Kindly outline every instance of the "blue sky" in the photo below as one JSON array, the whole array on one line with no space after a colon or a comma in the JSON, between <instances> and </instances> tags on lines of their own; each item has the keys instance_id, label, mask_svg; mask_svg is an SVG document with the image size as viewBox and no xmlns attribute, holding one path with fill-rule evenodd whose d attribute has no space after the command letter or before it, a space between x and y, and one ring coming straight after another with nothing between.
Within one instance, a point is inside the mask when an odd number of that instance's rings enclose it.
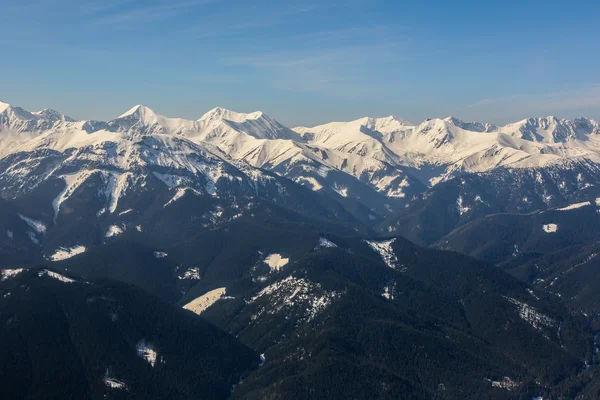
<instances>
[{"instance_id":1,"label":"blue sky","mask_svg":"<svg viewBox=\"0 0 600 400\"><path fill-rule=\"evenodd\" d=\"M197 118L216 105L244 112L262 110L289 126L312 125L333 120L348 120L366 116L396 115L419 123L423 118L453 115L463 119L505 123L527 116L556 115L562 117L588 116L600 120L600 36L597 25L600 8L599 1L419 1L339 0L303 1L175 0L0 0L0 99L31 110L50 107L80 119L112 119L139 102L169 116Z\"/></svg>"}]
</instances>

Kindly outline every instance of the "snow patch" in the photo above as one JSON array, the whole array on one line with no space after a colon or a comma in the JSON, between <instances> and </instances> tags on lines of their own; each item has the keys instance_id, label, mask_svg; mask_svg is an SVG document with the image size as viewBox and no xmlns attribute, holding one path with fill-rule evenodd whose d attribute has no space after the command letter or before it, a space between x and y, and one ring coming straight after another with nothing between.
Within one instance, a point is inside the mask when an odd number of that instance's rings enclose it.
<instances>
[{"instance_id":1,"label":"snow patch","mask_svg":"<svg viewBox=\"0 0 600 400\"><path fill-rule=\"evenodd\" d=\"M541 313L535 308L517 300L509 297L505 297L509 302L517 306L519 316L537 330L541 331L543 328L547 328L556 326L556 321L549 317Z\"/></svg>"},{"instance_id":2,"label":"snow patch","mask_svg":"<svg viewBox=\"0 0 600 400\"><path fill-rule=\"evenodd\" d=\"M103 381L105 385L111 389L116 389L127 390L127 385L122 381L116 379L110 376L108 369L103 377Z\"/></svg>"},{"instance_id":3,"label":"snow patch","mask_svg":"<svg viewBox=\"0 0 600 400\"><path fill-rule=\"evenodd\" d=\"M39 234L45 234L46 232L46 228L45 224L40 221L34 220L25 216L21 215L23 214L18 214L19 217L24 221L33 229Z\"/></svg>"},{"instance_id":4,"label":"snow patch","mask_svg":"<svg viewBox=\"0 0 600 400\"><path fill-rule=\"evenodd\" d=\"M491 383L492 387L494 387L502 389L509 391L516 389L520 386L520 383L514 380L509 377L505 377L500 381L494 381L490 379L486 379L487 381Z\"/></svg>"},{"instance_id":5,"label":"snow patch","mask_svg":"<svg viewBox=\"0 0 600 400\"><path fill-rule=\"evenodd\" d=\"M200 280L201 278L200 273L200 269L196 267L192 268L190 268L184 272L184 274L178 276L178 279L185 280Z\"/></svg>"},{"instance_id":6,"label":"snow patch","mask_svg":"<svg viewBox=\"0 0 600 400\"><path fill-rule=\"evenodd\" d=\"M289 260L289 258L284 258L279 254L274 253L269 255L264 259L264 261L271 269L272 270L278 270L288 264Z\"/></svg>"},{"instance_id":7,"label":"snow patch","mask_svg":"<svg viewBox=\"0 0 600 400\"><path fill-rule=\"evenodd\" d=\"M161 252L155 251L154 253L154 257L158 259L166 258L168 255L169 254L165 252Z\"/></svg>"},{"instance_id":8,"label":"snow patch","mask_svg":"<svg viewBox=\"0 0 600 400\"><path fill-rule=\"evenodd\" d=\"M1 277L0 282L2 282L15 277L24 271L23 267L18 269L6 269L0 270L0 275Z\"/></svg>"},{"instance_id":9,"label":"snow patch","mask_svg":"<svg viewBox=\"0 0 600 400\"><path fill-rule=\"evenodd\" d=\"M469 211L470 211L470 207L464 206L463 204L463 200L462 196L459 196L457 200L457 208L459 212L460 215L462 215Z\"/></svg>"},{"instance_id":10,"label":"snow patch","mask_svg":"<svg viewBox=\"0 0 600 400\"><path fill-rule=\"evenodd\" d=\"M50 260L55 262L67 259L83 253L88 249L84 246L78 245L70 248L60 247L50 258Z\"/></svg>"},{"instance_id":11,"label":"snow patch","mask_svg":"<svg viewBox=\"0 0 600 400\"><path fill-rule=\"evenodd\" d=\"M319 239L319 243L318 247L329 248L334 248L338 246L324 237L320 237Z\"/></svg>"},{"instance_id":12,"label":"snow patch","mask_svg":"<svg viewBox=\"0 0 600 400\"><path fill-rule=\"evenodd\" d=\"M575 204L572 204L568 206L561 208L557 209L560 211L566 211L576 209L587 206L591 205L592 204L588 201L584 202L578 203Z\"/></svg>"},{"instance_id":13,"label":"snow patch","mask_svg":"<svg viewBox=\"0 0 600 400\"><path fill-rule=\"evenodd\" d=\"M14 233L10 230L6 230L6 234L8 238L12 240L14 237Z\"/></svg>"},{"instance_id":14,"label":"snow patch","mask_svg":"<svg viewBox=\"0 0 600 400\"><path fill-rule=\"evenodd\" d=\"M304 186L308 186L311 190L316 191L320 190L323 187L315 178L311 177L307 177L301 176L294 179L295 182L300 184Z\"/></svg>"},{"instance_id":15,"label":"snow patch","mask_svg":"<svg viewBox=\"0 0 600 400\"><path fill-rule=\"evenodd\" d=\"M390 268L395 269L398 267L398 260L392 248L392 244L397 240L394 238L389 240L380 242L374 241L366 241L367 244L376 252L380 255L382 259Z\"/></svg>"},{"instance_id":16,"label":"snow patch","mask_svg":"<svg viewBox=\"0 0 600 400\"><path fill-rule=\"evenodd\" d=\"M543 230L547 233L553 233L557 232L558 228L557 224L551 223L549 224L544 224L543 226Z\"/></svg>"},{"instance_id":17,"label":"snow patch","mask_svg":"<svg viewBox=\"0 0 600 400\"><path fill-rule=\"evenodd\" d=\"M337 184L338 183L334 183L332 189L341 196L344 197L348 197L348 188Z\"/></svg>"},{"instance_id":18,"label":"snow patch","mask_svg":"<svg viewBox=\"0 0 600 400\"><path fill-rule=\"evenodd\" d=\"M262 298L267 299L268 305L260 308L257 313L252 316L252 320L255 320L264 314L275 314L298 306L295 316L305 322L309 322L328 307L341 293L324 290L321 285L303 278L298 278L291 275L286 278L270 285L263 289L247 302L252 305Z\"/></svg>"},{"instance_id":19,"label":"snow patch","mask_svg":"<svg viewBox=\"0 0 600 400\"><path fill-rule=\"evenodd\" d=\"M116 225L111 225L108 229L105 235L106 238L109 238L117 236L123 233L123 232L122 228Z\"/></svg>"},{"instance_id":20,"label":"snow patch","mask_svg":"<svg viewBox=\"0 0 600 400\"><path fill-rule=\"evenodd\" d=\"M183 308L191 311L199 315L219 300L226 297L226 287L221 287L208 292L183 306Z\"/></svg>"},{"instance_id":21,"label":"snow patch","mask_svg":"<svg viewBox=\"0 0 600 400\"><path fill-rule=\"evenodd\" d=\"M137 355L145 360L153 367L155 366L157 358L157 353L155 349L153 344L142 339L137 343L136 348Z\"/></svg>"},{"instance_id":22,"label":"snow patch","mask_svg":"<svg viewBox=\"0 0 600 400\"><path fill-rule=\"evenodd\" d=\"M38 273L38 277L48 276L49 277L60 281L64 283L72 283L76 282L76 281L72 279L58 273L48 270L43 270Z\"/></svg>"}]
</instances>

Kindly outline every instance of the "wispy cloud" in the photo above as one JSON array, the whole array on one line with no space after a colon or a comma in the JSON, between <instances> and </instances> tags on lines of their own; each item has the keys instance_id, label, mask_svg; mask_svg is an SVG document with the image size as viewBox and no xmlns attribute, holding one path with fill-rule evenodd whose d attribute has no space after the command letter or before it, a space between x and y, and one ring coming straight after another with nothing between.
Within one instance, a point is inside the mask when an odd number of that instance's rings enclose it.
<instances>
[{"instance_id":1,"label":"wispy cloud","mask_svg":"<svg viewBox=\"0 0 600 400\"><path fill-rule=\"evenodd\" d=\"M375 75L370 67L375 63L379 66L389 66L398 65L408 57L403 49L403 45L395 42L381 42L358 45L340 45L328 48L316 49L252 52L253 54L223 58L222 62L228 65L237 65L253 70L267 78L273 88L297 92L310 92L324 94L337 97L354 98L359 96L372 95L376 93L375 86L371 83L382 78ZM387 76L388 83L391 87L396 83L394 77Z\"/></svg>"},{"instance_id":2,"label":"wispy cloud","mask_svg":"<svg viewBox=\"0 0 600 400\"><path fill-rule=\"evenodd\" d=\"M573 109L600 106L600 84L593 84L588 86L566 91L557 92L542 94L519 94L483 99L467 106L471 108L491 107L511 104L518 107L526 106L531 109L543 110L546 109Z\"/></svg>"},{"instance_id":3,"label":"wispy cloud","mask_svg":"<svg viewBox=\"0 0 600 400\"><path fill-rule=\"evenodd\" d=\"M109 11L103 15L92 20L92 24L105 25L116 27L134 28L136 24L143 24L174 17L189 11L192 8L218 2L222 0L185 0L173 1L166 3L150 4L146 2L143 6L125 7L131 2L125 1L116 1L104 7L103 11Z\"/></svg>"},{"instance_id":4,"label":"wispy cloud","mask_svg":"<svg viewBox=\"0 0 600 400\"><path fill-rule=\"evenodd\" d=\"M545 93L529 94L518 94L482 99L467 106L463 111L473 118L493 118L499 121L509 121L518 117L529 116L541 116L555 114L571 117L597 109L600 114L600 84L591 84L568 90Z\"/></svg>"}]
</instances>

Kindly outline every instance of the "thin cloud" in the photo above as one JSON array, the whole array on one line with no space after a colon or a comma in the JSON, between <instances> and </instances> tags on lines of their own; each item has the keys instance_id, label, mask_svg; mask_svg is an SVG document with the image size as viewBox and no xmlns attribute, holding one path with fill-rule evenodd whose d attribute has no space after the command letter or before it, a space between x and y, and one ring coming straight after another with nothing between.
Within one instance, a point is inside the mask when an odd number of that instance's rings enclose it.
<instances>
[{"instance_id":1,"label":"thin cloud","mask_svg":"<svg viewBox=\"0 0 600 400\"><path fill-rule=\"evenodd\" d=\"M185 13L191 8L201 6L220 1L221 0L188 0L184 1L175 1L171 2L132 8L116 12L112 12L105 16L93 20L92 23L99 25L107 25L115 27L119 26L124 27L130 27L134 24L141 24L148 23L173 17ZM111 10L119 6L117 5L107 8Z\"/></svg>"},{"instance_id":2,"label":"thin cloud","mask_svg":"<svg viewBox=\"0 0 600 400\"><path fill-rule=\"evenodd\" d=\"M545 94L520 94L483 99L467 106L470 108L489 107L512 104L520 108L524 106L537 110L552 109L573 109L600 106L600 84L594 84L589 86L568 91L557 92Z\"/></svg>"}]
</instances>

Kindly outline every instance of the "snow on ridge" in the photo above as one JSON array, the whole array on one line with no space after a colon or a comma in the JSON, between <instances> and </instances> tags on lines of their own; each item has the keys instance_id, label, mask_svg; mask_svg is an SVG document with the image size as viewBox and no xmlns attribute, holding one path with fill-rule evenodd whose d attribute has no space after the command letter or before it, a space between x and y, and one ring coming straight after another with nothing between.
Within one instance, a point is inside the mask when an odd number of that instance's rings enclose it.
<instances>
[{"instance_id":1,"label":"snow on ridge","mask_svg":"<svg viewBox=\"0 0 600 400\"><path fill-rule=\"evenodd\" d=\"M23 267L18 269L6 269L0 270L0 275L1 277L0 282L2 282L15 277L24 271Z\"/></svg>"},{"instance_id":2,"label":"snow on ridge","mask_svg":"<svg viewBox=\"0 0 600 400\"><path fill-rule=\"evenodd\" d=\"M549 223L551 224L544 224L543 226L543 230L547 233L553 233L557 232L558 228L558 225L553 223Z\"/></svg>"},{"instance_id":3,"label":"snow on ridge","mask_svg":"<svg viewBox=\"0 0 600 400\"><path fill-rule=\"evenodd\" d=\"M20 219L21 219L25 222L33 229L38 233L41 234L45 234L46 232L46 227L44 223L40 221L34 220L19 213L18 215Z\"/></svg>"},{"instance_id":4,"label":"snow on ridge","mask_svg":"<svg viewBox=\"0 0 600 400\"><path fill-rule=\"evenodd\" d=\"M264 260L265 263L270 267L272 271L281 269L283 267L288 264L289 260L289 258L283 258L280 254L274 253L273 254L269 254Z\"/></svg>"},{"instance_id":5,"label":"snow on ridge","mask_svg":"<svg viewBox=\"0 0 600 400\"><path fill-rule=\"evenodd\" d=\"M172 188L182 185L185 180L183 177L175 175L167 174L162 174L157 172L153 172L153 175L167 186L167 187Z\"/></svg>"},{"instance_id":6,"label":"snow on ridge","mask_svg":"<svg viewBox=\"0 0 600 400\"><path fill-rule=\"evenodd\" d=\"M231 298L226 296L226 289L227 288L223 287L212 290L184 305L183 308L191 311L199 315L211 306L216 302L221 299L226 299Z\"/></svg>"},{"instance_id":7,"label":"snow on ridge","mask_svg":"<svg viewBox=\"0 0 600 400\"><path fill-rule=\"evenodd\" d=\"M399 262L392 248L392 244L397 240L394 238L389 240L380 242L374 241L365 241L373 250L379 254L386 265L393 269L397 268Z\"/></svg>"},{"instance_id":8,"label":"snow on ridge","mask_svg":"<svg viewBox=\"0 0 600 400\"><path fill-rule=\"evenodd\" d=\"M154 251L154 257L158 259L166 258L168 255L168 253L164 252Z\"/></svg>"},{"instance_id":9,"label":"snow on ridge","mask_svg":"<svg viewBox=\"0 0 600 400\"><path fill-rule=\"evenodd\" d=\"M87 251L86 247L81 245L77 245L70 248L62 247L58 248L52 256L50 256L50 260L55 262L65 260L75 256L83 253Z\"/></svg>"},{"instance_id":10,"label":"snow on ridge","mask_svg":"<svg viewBox=\"0 0 600 400\"><path fill-rule=\"evenodd\" d=\"M38 273L38 277L49 276L49 277L60 281L64 283L72 283L76 282L76 281L72 279L58 273L48 270L43 270Z\"/></svg>"},{"instance_id":11,"label":"snow on ridge","mask_svg":"<svg viewBox=\"0 0 600 400\"><path fill-rule=\"evenodd\" d=\"M576 209L587 206L591 205L591 202L587 201L585 202L583 202L574 204L561 208L556 209L559 211L566 211Z\"/></svg>"},{"instance_id":12,"label":"snow on ridge","mask_svg":"<svg viewBox=\"0 0 600 400\"><path fill-rule=\"evenodd\" d=\"M298 278L291 275L264 288L249 300L246 302L249 304L254 304L260 299L264 298L268 300L268 305L262 307L252 316L252 320L255 320L266 313L272 315L291 308L298 306L298 315L301 321L308 323L328 307L334 300L341 296L340 292L324 290L320 284L303 278Z\"/></svg>"},{"instance_id":13,"label":"snow on ridge","mask_svg":"<svg viewBox=\"0 0 600 400\"><path fill-rule=\"evenodd\" d=\"M175 202L180 199L185 195L187 191L190 191L196 195L200 196L202 194L201 193L194 189L187 187L183 187L185 188L178 188L174 196L165 204L164 204L163 208L166 208Z\"/></svg>"}]
</instances>

